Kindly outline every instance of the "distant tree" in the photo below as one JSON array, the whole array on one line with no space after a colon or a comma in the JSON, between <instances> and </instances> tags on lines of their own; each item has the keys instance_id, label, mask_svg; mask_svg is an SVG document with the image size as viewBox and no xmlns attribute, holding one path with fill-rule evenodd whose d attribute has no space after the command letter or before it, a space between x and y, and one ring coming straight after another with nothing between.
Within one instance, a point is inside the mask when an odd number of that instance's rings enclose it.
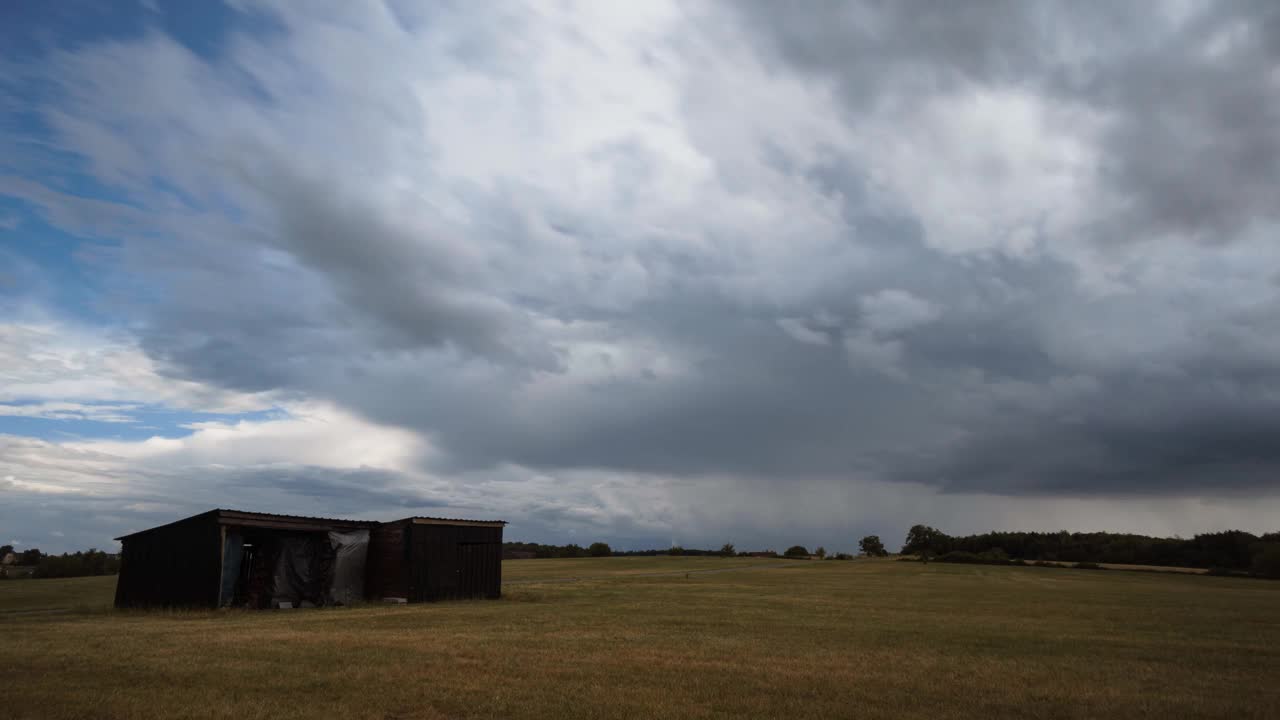
<instances>
[{"instance_id":1,"label":"distant tree","mask_svg":"<svg viewBox=\"0 0 1280 720\"><path fill-rule=\"evenodd\" d=\"M808 551L804 546L797 545L789 548L784 552L784 556L789 557L808 557L810 553Z\"/></svg>"},{"instance_id":2,"label":"distant tree","mask_svg":"<svg viewBox=\"0 0 1280 720\"><path fill-rule=\"evenodd\" d=\"M948 546L949 537L939 530L928 526L918 524L910 528L902 550L902 554L922 554L927 553L936 555L947 552L950 548Z\"/></svg>"},{"instance_id":3,"label":"distant tree","mask_svg":"<svg viewBox=\"0 0 1280 720\"><path fill-rule=\"evenodd\" d=\"M859 549L861 554L872 557L881 557L889 555L881 540L877 535L870 535L863 538L859 541Z\"/></svg>"},{"instance_id":4,"label":"distant tree","mask_svg":"<svg viewBox=\"0 0 1280 720\"><path fill-rule=\"evenodd\" d=\"M1280 578L1280 544L1272 544L1268 543L1252 559L1250 569L1253 574L1263 577L1274 578Z\"/></svg>"},{"instance_id":5,"label":"distant tree","mask_svg":"<svg viewBox=\"0 0 1280 720\"><path fill-rule=\"evenodd\" d=\"M2 545L0 548L0 558L2 558L6 555L14 551L13 545Z\"/></svg>"},{"instance_id":6,"label":"distant tree","mask_svg":"<svg viewBox=\"0 0 1280 720\"><path fill-rule=\"evenodd\" d=\"M814 552L815 555L821 559L825 558L827 553L824 546L819 546Z\"/></svg>"},{"instance_id":7,"label":"distant tree","mask_svg":"<svg viewBox=\"0 0 1280 720\"><path fill-rule=\"evenodd\" d=\"M684 549L680 546L674 545L668 550L668 554L672 556L678 556L684 554Z\"/></svg>"},{"instance_id":8,"label":"distant tree","mask_svg":"<svg viewBox=\"0 0 1280 720\"><path fill-rule=\"evenodd\" d=\"M588 553L587 550L576 544L570 544L563 547L562 554L563 557L571 558L586 557Z\"/></svg>"},{"instance_id":9,"label":"distant tree","mask_svg":"<svg viewBox=\"0 0 1280 720\"><path fill-rule=\"evenodd\" d=\"M40 559L43 555L39 549L35 548L31 548L20 553L18 563L22 565L37 565Z\"/></svg>"},{"instance_id":10,"label":"distant tree","mask_svg":"<svg viewBox=\"0 0 1280 720\"><path fill-rule=\"evenodd\" d=\"M726 543L720 548L719 554L723 557L731 557L736 555L736 549L733 543Z\"/></svg>"},{"instance_id":11,"label":"distant tree","mask_svg":"<svg viewBox=\"0 0 1280 720\"><path fill-rule=\"evenodd\" d=\"M601 542L595 542L590 545L588 549L589 555L593 557L608 557L612 555L611 547L607 543Z\"/></svg>"}]
</instances>

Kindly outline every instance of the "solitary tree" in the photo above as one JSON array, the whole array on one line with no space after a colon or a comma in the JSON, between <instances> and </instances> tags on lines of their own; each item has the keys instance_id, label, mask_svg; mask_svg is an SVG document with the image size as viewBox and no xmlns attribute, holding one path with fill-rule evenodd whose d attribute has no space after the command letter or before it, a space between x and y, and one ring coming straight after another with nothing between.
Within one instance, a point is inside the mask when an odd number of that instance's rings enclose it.
<instances>
[{"instance_id":1,"label":"solitary tree","mask_svg":"<svg viewBox=\"0 0 1280 720\"><path fill-rule=\"evenodd\" d=\"M867 556L876 557L886 556L888 553L881 540L877 535L870 535L863 538L859 541L859 545L860 553Z\"/></svg>"},{"instance_id":2,"label":"solitary tree","mask_svg":"<svg viewBox=\"0 0 1280 720\"><path fill-rule=\"evenodd\" d=\"M789 548L783 553L787 557L808 557L810 552L803 546L797 545Z\"/></svg>"},{"instance_id":3,"label":"solitary tree","mask_svg":"<svg viewBox=\"0 0 1280 720\"><path fill-rule=\"evenodd\" d=\"M736 553L736 549L733 543L725 543L720 550L719 553L722 557L733 557Z\"/></svg>"},{"instance_id":4,"label":"solitary tree","mask_svg":"<svg viewBox=\"0 0 1280 720\"><path fill-rule=\"evenodd\" d=\"M825 547L819 546L813 553L821 559L826 558L826 552Z\"/></svg>"},{"instance_id":5,"label":"solitary tree","mask_svg":"<svg viewBox=\"0 0 1280 720\"><path fill-rule=\"evenodd\" d=\"M0 548L0 558L2 558L13 551L14 549L12 545L2 545Z\"/></svg>"},{"instance_id":6,"label":"solitary tree","mask_svg":"<svg viewBox=\"0 0 1280 720\"><path fill-rule=\"evenodd\" d=\"M611 548L607 543L601 542L595 542L590 545L587 552L593 557L609 557L612 553Z\"/></svg>"},{"instance_id":7,"label":"solitary tree","mask_svg":"<svg viewBox=\"0 0 1280 720\"><path fill-rule=\"evenodd\" d=\"M909 531L902 550L902 554L940 554L947 551L946 545L950 538L941 531L931 527L919 524L912 527Z\"/></svg>"}]
</instances>

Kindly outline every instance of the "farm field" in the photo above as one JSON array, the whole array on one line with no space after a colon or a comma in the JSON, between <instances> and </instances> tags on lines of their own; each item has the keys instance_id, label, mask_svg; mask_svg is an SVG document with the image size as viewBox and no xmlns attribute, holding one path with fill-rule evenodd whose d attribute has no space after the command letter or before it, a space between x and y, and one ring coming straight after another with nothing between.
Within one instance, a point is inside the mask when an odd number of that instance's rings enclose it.
<instances>
[{"instance_id":1,"label":"farm field","mask_svg":"<svg viewBox=\"0 0 1280 720\"><path fill-rule=\"evenodd\" d=\"M125 718L172 717L256 718L659 717L667 718L800 717L914 718L1275 717L1280 697L1280 583L1193 575L869 561L792 563L776 560L661 557L507 561L504 600L279 612L108 612L113 578L0 582L0 670L17 691L8 697L5 713L18 718ZM58 607L73 609L57 614L28 611Z\"/></svg>"}]
</instances>

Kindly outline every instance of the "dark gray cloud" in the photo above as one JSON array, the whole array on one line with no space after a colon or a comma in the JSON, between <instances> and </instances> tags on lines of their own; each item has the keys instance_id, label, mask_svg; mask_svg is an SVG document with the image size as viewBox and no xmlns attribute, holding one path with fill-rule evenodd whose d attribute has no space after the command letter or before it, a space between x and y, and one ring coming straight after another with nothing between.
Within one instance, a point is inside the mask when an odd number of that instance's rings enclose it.
<instances>
[{"instance_id":1,"label":"dark gray cloud","mask_svg":"<svg viewBox=\"0 0 1280 720\"><path fill-rule=\"evenodd\" d=\"M746 27L757 34L779 62L834 82L850 114L858 115L877 105L912 105L942 94L961 94L982 88L1027 91L1086 108L1103 120L1101 174L1120 203L1096 231L1103 240L1144 242L1170 232L1221 243L1257 222L1277 220L1273 189L1280 178L1280 99L1275 80L1280 61L1280 10L1274 3L1245 0L1223 3L1146 4L1026 2L928 3L863 2L826 4L802 9L769 2L737 3Z\"/></svg>"},{"instance_id":2,"label":"dark gray cloud","mask_svg":"<svg viewBox=\"0 0 1280 720\"><path fill-rule=\"evenodd\" d=\"M736 478L771 503L786 488L874 483L1011 496L1189 496L1280 492L1280 457L1273 448L1280 410L1280 290L1273 278L1279 171L1276 12L1269 4L1194 7L1015 3L738 4L686 22L644 16L593 46L574 17L530 15L457 49L445 23L414 26L343 16L331 28L291 14L279 47L240 37L222 58L204 62L164 37L83 50L49 63L63 108L89 120L62 127L56 139L133 199L109 230L122 241L105 273L140 345L173 376L237 390L322 399L378 422L410 429L433 444L424 469L455 478L495 472L628 474L636 478ZM381 506L406 493L405 483L359 473L316 476L257 469L247 481L353 508ZM105 208L36 183L9 181L0 189L41 208L50 221L83 232ZM581 508L549 501L526 516L547 528ZM654 525L617 512L608 521L633 537L652 537ZM142 75L125 109L115 91L128 75ZM654 25L682 41L641 43ZM579 72L588 57L604 64L606 78ZM138 167L169 179L157 190Z\"/></svg>"}]
</instances>

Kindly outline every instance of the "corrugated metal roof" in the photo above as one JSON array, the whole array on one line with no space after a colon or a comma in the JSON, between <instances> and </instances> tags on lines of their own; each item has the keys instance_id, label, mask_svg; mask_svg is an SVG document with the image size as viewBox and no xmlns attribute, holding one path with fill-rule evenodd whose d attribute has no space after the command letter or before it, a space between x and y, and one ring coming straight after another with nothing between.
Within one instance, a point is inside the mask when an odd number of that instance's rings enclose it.
<instances>
[{"instance_id":1,"label":"corrugated metal roof","mask_svg":"<svg viewBox=\"0 0 1280 720\"><path fill-rule=\"evenodd\" d=\"M345 519L257 512L223 508L218 508L169 523L131 533L115 538L121 540L209 515L216 514L220 520L226 519L232 521L240 519L268 522L275 521L283 523L337 524L367 526L376 526L382 524L382 521ZM418 516L405 519L441 523L474 524L508 524L504 521L488 520L475 520Z\"/></svg>"},{"instance_id":2,"label":"corrugated metal roof","mask_svg":"<svg viewBox=\"0 0 1280 720\"><path fill-rule=\"evenodd\" d=\"M249 511L227 508L220 508L213 511L220 513L233 513L250 516L263 519L272 519L295 520L329 522L338 522L356 524L378 523L380 521L366 520L357 520L327 517L307 516Z\"/></svg>"},{"instance_id":3,"label":"corrugated metal roof","mask_svg":"<svg viewBox=\"0 0 1280 720\"><path fill-rule=\"evenodd\" d=\"M441 522L453 522L466 523L475 522L496 523L509 524L505 520L480 520L474 519L448 518L424 516L414 516L409 519L418 520L425 520Z\"/></svg>"},{"instance_id":4,"label":"corrugated metal roof","mask_svg":"<svg viewBox=\"0 0 1280 720\"><path fill-rule=\"evenodd\" d=\"M480 520L464 519L442 518L419 516L414 516L397 522L410 522L420 524L475 526L500 527L507 525L507 521L495 520Z\"/></svg>"}]
</instances>

